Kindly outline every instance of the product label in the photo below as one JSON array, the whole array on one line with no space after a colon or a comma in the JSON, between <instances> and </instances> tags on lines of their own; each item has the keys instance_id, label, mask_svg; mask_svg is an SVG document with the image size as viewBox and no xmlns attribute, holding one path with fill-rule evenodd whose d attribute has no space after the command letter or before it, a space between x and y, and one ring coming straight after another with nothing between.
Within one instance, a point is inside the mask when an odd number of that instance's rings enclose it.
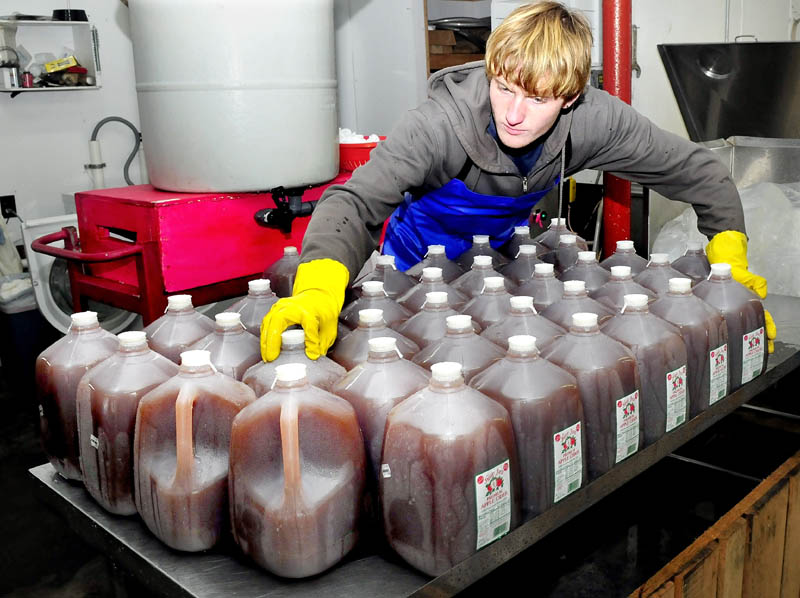
<instances>
[{"instance_id":1,"label":"product label","mask_svg":"<svg viewBox=\"0 0 800 598\"><path fill-rule=\"evenodd\" d=\"M725 397L727 393L728 371L728 348L726 343L710 352L710 391L709 406Z\"/></svg>"},{"instance_id":2,"label":"product label","mask_svg":"<svg viewBox=\"0 0 800 598\"><path fill-rule=\"evenodd\" d=\"M618 463L637 451L639 440L639 390L617 400L616 407L617 438L616 439L616 458L615 463Z\"/></svg>"},{"instance_id":3,"label":"product label","mask_svg":"<svg viewBox=\"0 0 800 598\"><path fill-rule=\"evenodd\" d=\"M687 375L687 366L685 365L666 374L666 432L668 432L684 422L686 418L686 397Z\"/></svg>"},{"instance_id":4,"label":"product label","mask_svg":"<svg viewBox=\"0 0 800 598\"><path fill-rule=\"evenodd\" d=\"M510 462L507 460L491 469L476 476L475 483L477 519L477 550L506 534L510 530L511 508L511 495Z\"/></svg>"},{"instance_id":5,"label":"product label","mask_svg":"<svg viewBox=\"0 0 800 598\"><path fill-rule=\"evenodd\" d=\"M383 478L391 478L391 472L390 467L388 464L384 463L381 467L381 474Z\"/></svg>"},{"instance_id":6,"label":"product label","mask_svg":"<svg viewBox=\"0 0 800 598\"><path fill-rule=\"evenodd\" d=\"M38 406L38 410L40 417L44 417L44 412L43 407L40 403Z\"/></svg>"},{"instance_id":7,"label":"product label","mask_svg":"<svg viewBox=\"0 0 800 598\"><path fill-rule=\"evenodd\" d=\"M764 354L764 328L762 327L743 335L742 379L741 384L748 382L761 374L762 370Z\"/></svg>"},{"instance_id":8,"label":"product label","mask_svg":"<svg viewBox=\"0 0 800 598\"><path fill-rule=\"evenodd\" d=\"M555 474L555 481L554 502L557 502L580 487L582 479L582 463L581 424L579 422L555 434L553 438L554 448Z\"/></svg>"},{"instance_id":9,"label":"product label","mask_svg":"<svg viewBox=\"0 0 800 598\"><path fill-rule=\"evenodd\" d=\"M91 433L90 438L90 444L94 449L98 449L99 445L99 441L97 437Z\"/></svg>"}]
</instances>

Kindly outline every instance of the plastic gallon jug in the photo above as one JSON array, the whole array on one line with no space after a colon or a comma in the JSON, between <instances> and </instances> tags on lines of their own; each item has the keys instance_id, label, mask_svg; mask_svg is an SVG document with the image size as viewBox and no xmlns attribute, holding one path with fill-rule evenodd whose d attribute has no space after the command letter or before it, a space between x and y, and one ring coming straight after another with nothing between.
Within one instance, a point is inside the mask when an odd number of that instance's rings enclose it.
<instances>
[{"instance_id":1,"label":"plastic gallon jug","mask_svg":"<svg viewBox=\"0 0 800 598\"><path fill-rule=\"evenodd\" d=\"M449 306L447 293L441 292L431 292L426 295L426 301L421 310L416 314L396 328L397 332L412 340L422 348L443 338L446 333L446 318L452 315L458 315L456 311ZM480 325L473 321L473 328L478 334L481 330Z\"/></svg>"},{"instance_id":2,"label":"plastic gallon jug","mask_svg":"<svg viewBox=\"0 0 800 598\"><path fill-rule=\"evenodd\" d=\"M614 266L630 266L632 276L636 276L647 267L647 260L636 254L633 241L629 240L622 240L616 242L616 250L612 255L600 262L601 266L609 270Z\"/></svg>"},{"instance_id":3,"label":"plastic gallon jug","mask_svg":"<svg viewBox=\"0 0 800 598\"><path fill-rule=\"evenodd\" d=\"M473 243L471 247L456 258L456 262L464 271L472 266L475 256L490 256L492 259L492 266L497 269L504 264L508 263L510 260L498 251L492 248L490 244L490 237L487 235L473 235Z\"/></svg>"},{"instance_id":4,"label":"plastic gallon jug","mask_svg":"<svg viewBox=\"0 0 800 598\"><path fill-rule=\"evenodd\" d=\"M645 294L650 302L654 301L657 297L657 294L634 281L631 274L631 270L629 266L612 266L610 270L611 276L607 283L595 291L590 294L590 297L608 306L616 313L624 306L624 296L631 294Z\"/></svg>"},{"instance_id":5,"label":"plastic gallon jug","mask_svg":"<svg viewBox=\"0 0 800 598\"><path fill-rule=\"evenodd\" d=\"M134 500L133 448L137 407L141 398L149 391L178 373L178 366L172 361L149 349L144 331L131 331L118 334L119 345L116 352L86 373L79 383L77 393L77 419L82 477L87 490L100 505L111 513L131 516L137 512Z\"/></svg>"},{"instance_id":6,"label":"plastic gallon jug","mask_svg":"<svg viewBox=\"0 0 800 598\"><path fill-rule=\"evenodd\" d=\"M376 489L379 478L385 425L388 414L392 408L414 393L428 385L430 374L427 370L401 357L398 353L395 339L391 337L377 337L368 340L369 351L368 359L353 368L332 387L331 392L347 400L355 409L364 439L368 465L372 481Z\"/></svg>"},{"instance_id":7,"label":"plastic gallon jug","mask_svg":"<svg viewBox=\"0 0 800 598\"><path fill-rule=\"evenodd\" d=\"M408 291L399 298L398 302L412 312L415 313L419 312L426 300L427 293L431 292L444 291L447 295L449 305L456 310L460 310L466 303L469 299L469 297L452 287L444 281L441 268L435 267L425 267L422 272L420 283Z\"/></svg>"},{"instance_id":8,"label":"plastic gallon jug","mask_svg":"<svg viewBox=\"0 0 800 598\"><path fill-rule=\"evenodd\" d=\"M231 515L234 538L244 553L265 569L282 577L299 578L314 575L328 569L344 557L356 543L359 511L365 480L365 461L363 441L354 409L347 401L309 384L305 374L305 364L285 364L278 367L275 389L236 415L231 434L231 464L230 487Z\"/></svg>"},{"instance_id":9,"label":"plastic gallon jug","mask_svg":"<svg viewBox=\"0 0 800 598\"><path fill-rule=\"evenodd\" d=\"M515 335L529 335L535 337L538 348L543 348L555 339L566 334L566 330L543 316L537 313L533 305L533 298L528 296L515 296L509 298L510 310L506 317L487 328L480 334L484 338L491 341L504 349L508 349L508 338Z\"/></svg>"},{"instance_id":10,"label":"plastic gallon jug","mask_svg":"<svg viewBox=\"0 0 800 598\"><path fill-rule=\"evenodd\" d=\"M412 311L401 305L387 294L382 281L373 280L364 282L361 288L361 296L344 308L340 314L339 319L351 329L358 327L358 312L364 309L382 309L384 320L389 326L401 323L413 315Z\"/></svg>"},{"instance_id":11,"label":"plastic gallon jug","mask_svg":"<svg viewBox=\"0 0 800 598\"><path fill-rule=\"evenodd\" d=\"M513 235L503 249L504 254L508 257L515 259L518 255L520 247L524 245L530 245L534 246L536 255L540 255L549 251L549 248L533 240L531 236L529 226L515 226Z\"/></svg>"},{"instance_id":12,"label":"plastic gallon jug","mask_svg":"<svg viewBox=\"0 0 800 598\"><path fill-rule=\"evenodd\" d=\"M634 281L652 291L658 295L662 295L668 291L669 281L670 278L679 278L685 276L670 266L667 253L652 253L647 267L634 278Z\"/></svg>"},{"instance_id":13,"label":"plastic gallon jug","mask_svg":"<svg viewBox=\"0 0 800 598\"><path fill-rule=\"evenodd\" d=\"M186 351L181 356L182 361L178 374L150 391L141 399L137 413L134 452L135 500L138 512L150 531L163 542L174 549L193 552L205 550L214 546L228 528L229 515L228 504L229 449L232 422L238 412L256 399L254 393L248 386L214 370L208 351Z\"/></svg>"},{"instance_id":14,"label":"plastic gallon jug","mask_svg":"<svg viewBox=\"0 0 800 598\"><path fill-rule=\"evenodd\" d=\"M672 262L672 267L691 279L694 284L706 279L710 273L710 265L700 242L689 241L687 250L684 255Z\"/></svg>"},{"instance_id":15,"label":"plastic gallon jug","mask_svg":"<svg viewBox=\"0 0 800 598\"><path fill-rule=\"evenodd\" d=\"M471 299L460 311L464 314L469 315L484 328L505 319L510 311L510 300L511 296L505 289L503 277L489 277L484 279L484 288L482 292Z\"/></svg>"},{"instance_id":16,"label":"plastic gallon jug","mask_svg":"<svg viewBox=\"0 0 800 598\"><path fill-rule=\"evenodd\" d=\"M520 486L512 426L508 413L500 404L464 384L459 363L445 362L433 365L430 385L394 407L387 419L381 473L381 493L385 532L391 547L409 564L429 575L439 575L514 528L518 523Z\"/></svg>"},{"instance_id":17,"label":"plastic gallon jug","mask_svg":"<svg viewBox=\"0 0 800 598\"><path fill-rule=\"evenodd\" d=\"M527 335L515 335L508 340L509 348L506 356L472 378L469 385L503 405L511 417L519 460L522 491L522 513L525 520L534 517L586 483L587 476L583 417L583 411L576 379L570 373L540 357L535 337Z\"/></svg>"},{"instance_id":18,"label":"plastic gallon jug","mask_svg":"<svg viewBox=\"0 0 800 598\"><path fill-rule=\"evenodd\" d=\"M346 374L346 370L327 356L321 356L315 360L308 358L305 352L305 332L301 329L285 330L281 335L281 348L279 356L271 362L262 361L251 367L244 374L242 381L252 388L257 397L264 395L273 387L276 377L276 368L280 365L291 363L302 363L306 365L306 375L309 383L324 390L328 390L341 378Z\"/></svg>"},{"instance_id":19,"label":"plastic gallon jug","mask_svg":"<svg viewBox=\"0 0 800 598\"><path fill-rule=\"evenodd\" d=\"M99 326L96 312L79 312L71 315L71 323L66 335L47 348L37 358L35 366L36 388L41 436L44 450L50 462L59 474L68 479L81 480L76 409L77 388L81 379L88 370L114 353L118 345L117 338Z\"/></svg>"},{"instance_id":20,"label":"plastic gallon jug","mask_svg":"<svg viewBox=\"0 0 800 598\"><path fill-rule=\"evenodd\" d=\"M429 344L413 357L412 361L430 370L434 364L444 361L452 361L460 364L462 377L468 381L476 374L498 359L502 358L505 352L492 342L477 335L472 326L472 318L468 315L455 315L447 318L446 323L447 328L445 336L440 340Z\"/></svg>"},{"instance_id":21,"label":"plastic gallon jug","mask_svg":"<svg viewBox=\"0 0 800 598\"><path fill-rule=\"evenodd\" d=\"M562 274L571 268L576 264L578 258L578 254L580 250L577 245L577 236L573 234L563 234L559 237L559 241L553 253L554 258L553 263L557 273Z\"/></svg>"},{"instance_id":22,"label":"plastic gallon jug","mask_svg":"<svg viewBox=\"0 0 800 598\"><path fill-rule=\"evenodd\" d=\"M240 381L247 369L261 361L260 344L259 339L246 331L237 312L222 312L215 316L215 331L189 346L189 350L205 350L210 352L212 365L220 372Z\"/></svg>"},{"instance_id":23,"label":"plastic gallon jug","mask_svg":"<svg viewBox=\"0 0 800 598\"><path fill-rule=\"evenodd\" d=\"M282 257L276 261L264 271L263 277L270 280L275 293L279 297L290 297L293 292L293 287L297 269L300 263L300 257L296 246L286 246L283 251L284 253Z\"/></svg>"},{"instance_id":24,"label":"plastic gallon jug","mask_svg":"<svg viewBox=\"0 0 800 598\"><path fill-rule=\"evenodd\" d=\"M570 372L577 380L584 412L585 434L589 479L594 479L608 471L615 465L643 447L644 440L642 414L640 408L640 387L638 367L631 351L621 343L600 332L597 322L597 315L593 313L578 313L573 315L573 323L566 335L556 340L541 352L543 357Z\"/></svg>"},{"instance_id":25,"label":"plastic gallon jug","mask_svg":"<svg viewBox=\"0 0 800 598\"><path fill-rule=\"evenodd\" d=\"M395 263L395 257L391 255L382 255L377 257L377 262L374 270L373 270L357 283L352 286L359 295L364 282L374 280L383 282L386 295L392 299L396 299L414 286L418 282L414 278L401 271L397 270Z\"/></svg>"},{"instance_id":26,"label":"plastic gallon jug","mask_svg":"<svg viewBox=\"0 0 800 598\"><path fill-rule=\"evenodd\" d=\"M675 278L670 280L668 292L650 305L650 311L678 327L686 345L688 358L688 391L690 406L690 417L694 417L729 393L730 383L728 340L727 326L720 311L691 293L691 280L687 278Z\"/></svg>"},{"instance_id":27,"label":"plastic gallon jug","mask_svg":"<svg viewBox=\"0 0 800 598\"><path fill-rule=\"evenodd\" d=\"M532 296L534 299L534 307L540 312L556 301L560 300L563 295L563 283L554 276L554 268L552 264L543 263L541 264L536 264L533 277L531 280L519 286L514 294L522 296Z\"/></svg>"},{"instance_id":28,"label":"plastic gallon jug","mask_svg":"<svg viewBox=\"0 0 800 598\"><path fill-rule=\"evenodd\" d=\"M418 279L422 276L423 269L427 267L436 267L441 268L443 280L448 283L459 277L464 271L455 261L448 259L444 245L429 245L427 253L423 260L406 271L406 274Z\"/></svg>"},{"instance_id":29,"label":"plastic gallon jug","mask_svg":"<svg viewBox=\"0 0 800 598\"><path fill-rule=\"evenodd\" d=\"M585 288L589 294L601 287L610 279L611 275L609 271L599 265L596 255L593 251L579 251L575 265L561 274L560 278L563 283L569 280L581 280L585 282Z\"/></svg>"},{"instance_id":30,"label":"plastic gallon jug","mask_svg":"<svg viewBox=\"0 0 800 598\"><path fill-rule=\"evenodd\" d=\"M572 324L572 316L576 313L583 312L594 313L598 315L598 319L601 326L614 315L615 311L608 306L589 297L586 291L584 281L574 280L565 282L562 298L541 311L542 315L565 329L569 329Z\"/></svg>"},{"instance_id":31,"label":"plastic gallon jug","mask_svg":"<svg viewBox=\"0 0 800 598\"><path fill-rule=\"evenodd\" d=\"M693 293L721 312L726 322L728 333L728 354L730 366L731 390L734 390L758 376L766 370L768 354L765 333L764 309L760 299L756 294L732 278L730 265L726 263L711 264L711 275L707 280L699 282L694 288Z\"/></svg>"},{"instance_id":32,"label":"plastic gallon jug","mask_svg":"<svg viewBox=\"0 0 800 598\"><path fill-rule=\"evenodd\" d=\"M566 218L553 218L550 222L548 229L534 238L534 240L551 250L556 248L561 234L575 234L567 228L567 223ZM576 235L576 242L579 249L585 251L588 247L586 241L581 237Z\"/></svg>"},{"instance_id":33,"label":"plastic gallon jug","mask_svg":"<svg viewBox=\"0 0 800 598\"><path fill-rule=\"evenodd\" d=\"M517 286L527 282L532 278L536 264L543 262L536 257L536 247L530 243L526 245L520 245L517 252L514 256L514 260L508 264L500 268L501 273L506 277L511 279Z\"/></svg>"},{"instance_id":34,"label":"plastic gallon jug","mask_svg":"<svg viewBox=\"0 0 800 598\"><path fill-rule=\"evenodd\" d=\"M491 264L491 256L478 255L473 258L473 264L471 269L452 282L450 286L471 298L481 293L484 287L484 278L502 276ZM505 286L507 291L511 293L515 290L516 286L510 279L505 278Z\"/></svg>"},{"instance_id":35,"label":"plastic gallon jug","mask_svg":"<svg viewBox=\"0 0 800 598\"><path fill-rule=\"evenodd\" d=\"M184 351L193 343L199 340L214 330L214 321L208 317L195 311L193 307L190 295L173 295L168 298L168 305L165 314L150 324L144 329L152 349L170 359L178 365L180 361L180 353Z\"/></svg>"},{"instance_id":36,"label":"plastic gallon jug","mask_svg":"<svg viewBox=\"0 0 800 598\"><path fill-rule=\"evenodd\" d=\"M602 332L622 343L630 349L636 359L639 369L641 386L640 407L644 424L643 429L645 445L649 445L689 419L689 405L687 387L687 355L686 346L678 328L649 312L647 296L639 294L626 295L624 309L607 322Z\"/></svg>"},{"instance_id":37,"label":"plastic gallon jug","mask_svg":"<svg viewBox=\"0 0 800 598\"><path fill-rule=\"evenodd\" d=\"M260 329L262 321L273 305L278 301L278 297L271 289L271 281L266 279L256 279L248 282L248 294L243 298L229 307L227 311L239 313L243 324L248 332L256 336L260 336Z\"/></svg>"},{"instance_id":38,"label":"plastic gallon jug","mask_svg":"<svg viewBox=\"0 0 800 598\"><path fill-rule=\"evenodd\" d=\"M392 337L396 339L398 349L404 358L409 359L419 351L420 347L414 342L395 331L387 327L380 309L367 309L359 311L359 323L357 328L342 338L330 353L330 357L348 371L358 364L366 360L368 356L368 339L378 337Z\"/></svg>"}]
</instances>

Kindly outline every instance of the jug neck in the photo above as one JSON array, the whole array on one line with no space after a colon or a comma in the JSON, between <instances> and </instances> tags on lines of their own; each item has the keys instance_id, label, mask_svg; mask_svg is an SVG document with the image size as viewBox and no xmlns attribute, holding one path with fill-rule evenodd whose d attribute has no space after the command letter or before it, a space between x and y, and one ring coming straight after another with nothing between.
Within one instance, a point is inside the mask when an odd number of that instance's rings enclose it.
<instances>
[{"instance_id":1,"label":"jug neck","mask_svg":"<svg viewBox=\"0 0 800 598\"><path fill-rule=\"evenodd\" d=\"M506 354L507 359L514 362L529 362L534 361L540 358L540 355L538 349L522 350L513 349L509 348Z\"/></svg>"},{"instance_id":2,"label":"jug neck","mask_svg":"<svg viewBox=\"0 0 800 598\"><path fill-rule=\"evenodd\" d=\"M71 323L69 329L69 334L79 336L85 336L101 334L103 329L100 327L99 323L95 323L83 325L84 324L79 325L77 324Z\"/></svg>"},{"instance_id":3,"label":"jug neck","mask_svg":"<svg viewBox=\"0 0 800 598\"><path fill-rule=\"evenodd\" d=\"M286 344L282 343L281 348L280 354L282 355L293 354L303 352L304 354L304 342L300 343L296 343Z\"/></svg>"},{"instance_id":4,"label":"jug neck","mask_svg":"<svg viewBox=\"0 0 800 598\"><path fill-rule=\"evenodd\" d=\"M446 336L456 338L466 338L471 336L475 336L474 328L471 325L467 327L453 328L446 328Z\"/></svg>"},{"instance_id":5,"label":"jug neck","mask_svg":"<svg viewBox=\"0 0 800 598\"><path fill-rule=\"evenodd\" d=\"M249 290L247 296L250 298L257 299L270 298L275 296L274 292L270 288L265 290Z\"/></svg>"},{"instance_id":6,"label":"jug neck","mask_svg":"<svg viewBox=\"0 0 800 598\"><path fill-rule=\"evenodd\" d=\"M551 279L555 279L555 276L553 272L541 273L543 272L534 272L533 278L536 279L544 280Z\"/></svg>"},{"instance_id":7,"label":"jug neck","mask_svg":"<svg viewBox=\"0 0 800 598\"><path fill-rule=\"evenodd\" d=\"M588 297L588 291L584 288L585 289L575 291L571 290L564 290L562 298L565 300L571 300L583 298Z\"/></svg>"},{"instance_id":8,"label":"jug neck","mask_svg":"<svg viewBox=\"0 0 800 598\"><path fill-rule=\"evenodd\" d=\"M569 334L579 337L586 337L595 336L600 334L599 326L580 326L570 325L569 330Z\"/></svg>"},{"instance_id":9,"label":"jug neck","mask_svg":"<svg viewBox=\"0 0 800 598\"><path fill-rule=\"evenodd\" d=\"M687 250L684 255L685 256L702 257L706 257L703 249L687 249Z\"/></svg>"},{"instance_id":10,"label":"jug neck","mask_svg":"<svg viewBox=\"0 0 800 598\"><path fill-rule=\"evenodd\" d=\"M241 334L246 333L246 329L242 323L234 325L223 325L215 324L215 334L219 336L232 336Z\"/></svg>"},{"instance_id":11,"label":"jug neck","mask_svg":"<svg viewBox=\"0 0 800 598\"><path fill-rule=\"evenodd\" d=\"M431 378L429 385L430 390L442 394L448 394L460 391L466 387L463 377L460 377L455 380L444 381Z\"/></svg>"},{"instance_id":12,"label":"jug neck","mask_svg":"<svg viewBox=\"0 0 800 598\"><path fill-rule=\"evenodd\" d=\"M398 361L400 360L399 349L384 351L369 351L367 361L374 363L388 363Z\"/></svg>"},{"instance_id":13,"label":"jug neck","mask_svg":"<svg viewBox=\"0 0 800 598\"><path fill-rule=\"evenodd\" d=\"M294 380L283 380L276 378L274 385L271 390L281 392L289 392L310 387L310 384L307 377Z\"/></svg>"},{"instance_id":14,"label":"jug neck","mask_svg":"<svg viewBox=\"0 0 800 598\"><path fill-rule=\"evenodd\" d=\"M431 312L435 312L437 313L450 311L451 309L448 303L431 303L426 301L422 307L422 311Z\"/></svg>"},{"instance_id":15,"label":"jug neck","mask_svg":"<svg viewBox=\"0 0 800 598\"><path fill-rule=\"evenodd\" d=\"M195 366L180 364L178 375L185 378L194 378L209 377L213 376L217 373L215 369L211 364L207 364Z\"/></svg>"},{"instance_id":16,"label":"jug neck","mask_svg":"<svg viewBox=\"0 0 800 598\"><path fill-rule=\"evenodd\" d=\"M493 270L493 265L488 265L474 264L471 268L472 271L477 272L492 272Z\"/></svg>"},{"instance_id":17,"label":"jug neck","mask_svg":"<svg viewBox=\"0 0 800 598\"><path fill-rule=\"evenodd\" d=\"M358 329L361 329L373 331L384 330L388 328L383 320L375 322L369 322L359 321L358 325Z\"/></svg>"},{"instance_id":18,"label":"jug neck","mask_svg":"<svg viewBox=\"0 0 800 598\"><path fill-rule=\"evenodd\" d=\"M512 306L508 314L512 317L527 317L533 315L537 315L537 311L533 306L521 308Z\"/></svg>"},{"instance_id":19,"label":"jug neck","mask_svg":"<svg viewBox=\"0 0 800 598\"><path fill-rule=\"evenodd\" d=\"M120 344L116 352L123 356L132 356L146 354L150 351L149 347L146 341L139 343L126 345Z\"/></svg>"},{"instance_id":20,"label":"jug neck","mask_svg":"<svg viewBox=\"0 0 800 598\"><path fill-rule=\"evenodd\" d=\"M635 249L633 248L616 248L616 249L614 253L618 255L634 255L635 253Z\"/></svg>"}]
</instances>

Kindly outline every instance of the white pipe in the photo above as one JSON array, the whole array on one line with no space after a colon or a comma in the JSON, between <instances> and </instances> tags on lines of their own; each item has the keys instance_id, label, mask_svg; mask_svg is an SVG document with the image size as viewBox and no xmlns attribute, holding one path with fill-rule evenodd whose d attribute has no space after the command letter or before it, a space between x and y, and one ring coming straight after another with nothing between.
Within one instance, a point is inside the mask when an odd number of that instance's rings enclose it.
<instances>
[{"instance_id":1,"label":"white pipe","mask_svg":"<svg viewBox=\"0 0 800 598\"><path fill-rule=\"evenodd\" d=\"M138 152L138 158L140 173L141 184L149 184L149 177L146 164L144 149L144 144L140 142L140 146Z\"/></svg>"},{"instance_id":2,"label":"white pipe","mask_svg":"<svg viewBox=\"0 0 800 598\"><path fill-rule=\"evenodd\" d=\"M90 161L88 165L88 171L93 184L93 189L100 189L105 187L104 172L104 165L100 143L98 140L89 141Z\"/></svg>"}]
</instances>

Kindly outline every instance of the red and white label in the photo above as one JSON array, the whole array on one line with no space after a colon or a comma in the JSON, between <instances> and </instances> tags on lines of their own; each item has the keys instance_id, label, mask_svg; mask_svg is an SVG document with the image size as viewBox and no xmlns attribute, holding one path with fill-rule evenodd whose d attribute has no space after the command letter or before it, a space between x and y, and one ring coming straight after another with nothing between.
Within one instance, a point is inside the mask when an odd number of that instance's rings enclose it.
<instances>
[{"instance_id":1,"label":"red and white label","mask_svg":"<svg viewBox=\"0 0 800 598\"><path fill-rule=\"evenodd\" d=\"M555 479L554 502L557 502L581 487L582 477L582 463L581 422L577 423L555 434L553 438L554 450Z\"/></svg>"},{"instance_id":2,"label":"red and white label","mask_svg":"<svg viewBox=\"0 0 800 598\"><path fill-rule=\"evenodd\" d=\"M743 335L742 379L740 383L745 384L762 373L765 346L764 332L764 328L762 327Z\"/></svg>"},{"instance_id":3,"label":"red and white label","mask_svg":"<svg viewBox=\"0 0 800 598\"><path fill-rule=\"evenodd\" d=\"M503 536L510 530L511 510L511 494L510 461L506 460L495 467L480 474L475 477L476 506L477 514L477 550Z\"/></svg>"},{"instance_id":4,"label":"red and white label","mask_svg":"<svg viewBox=\"0 0 800 598\"><path fill-rule=\"evenodd\" d=\"M684 365L666 374L666 432L670 431L686 421L687 413L687 402L686 398L687 378L687 366Z\"/></svg>"},{"instance_id":5,"label":"red and white label","mask_svg":"<svg viewBox=\"0 0 800 598\"><path fill-rule=\"evenodd\" d=\"M639 422L639 391L637 390L632 393L617 400L616 405L616 458L615 463L618 463L636 452L638 449L640 427Z\"/></svg>"},{"instance_id":6,"label":"red and white label","mask_svg":"<svg viewBox=\"0 0 800 598\"><path fill-rule=\"evenodd\" d=\"M728 363L728 348L726 343L721 346L711 350L709 359L710 363L710 389L709 406L725 397L727 393L729 364Z\"/></svg>"}]
</instances>

